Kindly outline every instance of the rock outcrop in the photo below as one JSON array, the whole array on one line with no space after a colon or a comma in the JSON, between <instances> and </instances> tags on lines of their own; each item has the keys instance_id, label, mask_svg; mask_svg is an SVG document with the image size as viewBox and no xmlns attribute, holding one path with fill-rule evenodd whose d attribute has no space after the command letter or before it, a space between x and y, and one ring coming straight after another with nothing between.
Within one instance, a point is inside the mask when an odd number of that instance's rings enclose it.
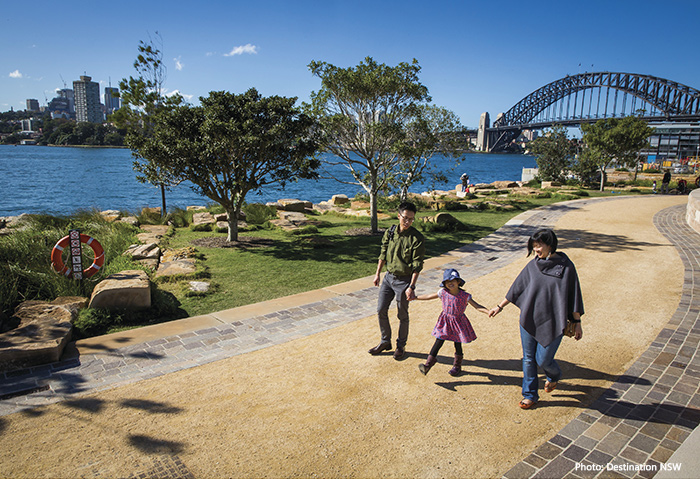
<instances>
[{"instance_id":1,"label":"rock outcrop","mask_svg":"<svg viewBox=\"0 0 700 479\"><path fill-rule=\"evenodd\" d=\"M58 361L71 337L72 329L72 320L76 317L78 310L85 306L87 299L78 297L61 297L51 302L39 301L28 301L21 304L17 309L12 319L19 323L17 327L7 332L0 334L0 371L5 371L24 368Z\"/></svg>"},{"instance_id":2,"label":"rock outcrop","mask_svg":"<svg viewBox=\"0 0 700 479\"><path fill-rule=\"evenodd\" d=\"M89 304L89 308L126 309L146 309L151 307L151 294L150 281L146 273L140 270L127 270L109 276L99 283L94 289Z\"/></svg>"}]
</instances>

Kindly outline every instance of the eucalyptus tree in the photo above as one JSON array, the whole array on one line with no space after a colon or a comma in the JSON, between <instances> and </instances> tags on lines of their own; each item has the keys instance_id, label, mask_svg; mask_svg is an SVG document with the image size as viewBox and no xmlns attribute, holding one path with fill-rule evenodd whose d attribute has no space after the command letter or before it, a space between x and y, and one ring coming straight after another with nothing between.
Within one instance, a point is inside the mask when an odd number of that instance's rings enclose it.
<instances>
[{"instance_id":1,"label":"eucalyptus tree","mask_svg":"<svg viewBox=\"0 0 700 479\"><path fill-rule=\"evenodd\" d=\"M561 125L554 125L552 128L545 131L543 136L537 138L528 145L528 149L536 158L540 178L545 181L558 180L563 180L568 169L572 166L576 152L576 145L568 138L567 129Z\"/></svg>"},{"instance_id":2,"label":"eucalyptus tree","mask_svg":"<svg viewBox=\"0 0 700 479\"><path fill-rule=\"evenodd\" d=\"M223 91L211 92L208 97L200 97L201 106L182 105L159 111L154 117L151 136L140 144L136 152L141 158L151 158L156 167L167 169L177 181L190 180L196 192L223 206L228 215L228 241L238 241L238 220L241 209L248 194L271 184L284 186L288 182L303 178L317 178L318 161L313 157L317 150L316 142L310 137L314 121L294 106L297 99L277 96L263 97L253 88L239 95Z\"/></svg>"},{"instance_id":3,"label":"eucalyptus tree","mask_svg":"<svg viewBox=\"0 0 700 479\"><path fill-rule=\"evenodd\" d=\"M615 161L623 165L637 168L639 152L648 145L648 139L654 130L641 118L634 116L627 117L602 119L592 124L584 124L580 126L583 132L582 140L587 150L586 155L590 161L597 166L600 173L600 191L604 190L605 176L605 170Z\"/></svg>"},{"instance_id":4,"label":"eucalyptus tree","mask_svg":"<svg viewBox=\"0 0 700 479\"><path fill-rule=\"evenodd\" d=\"M311 104L305 107L316 118L318 125L315 131L320 147L325 151L332 153L335 159L323 159L329 165L342 165L351 173L352 180L346 181L331 173L332 178L342 182L361 186L370 198L372 232L378 232L377 208L377 194L388 186L400 161L394 148L397 143L405 139L406 133L404 126L416 113L417 105L430 101L427 88L420 83L418 75L421 68L415 59L410 63L403 62L394 67L380 64L368 56L356 67L341 68L325 62L313 61L308 66L313 74L321 79L321 89L311 93Z\"/></svg>"},{"instance_id":5,"label":"eucalyptus tree","mask_svg":"<svg viewBox=\"0 0 700 479\"><path fill-rule=\"evenodd\" d=\"M433 190L438 183L447 183L446 171L437 168L430 162L437 153L455 159L455 167L461 159L464 151L468 150L468 141L458 116L446 108L432 105L422 104L415 108L415 112L404 125L404 136L392 148L397 157L397 164L393 172L390 176L392 185L398 190L402 201L407 200L408 188L414 184L426 180L431 182Z\"/></svg>"},{"instance_id":6,"label":"eucalyptus tree","mask_svg":"<svg viewBox=\"0 0 700 479\"><path fill-rule=\"evenodd\" d=\"M152 117L163 109L173 108L184 103L183 98L178 94L166 96L164 88L167 73L167 69L163 62L162 38L156 31L156 39L150 38L148 42L140 41L138 48L139 53L133 65L138 76L122 79L119 84L119 95L123 106L110 117L120 128L126 128L125 142L136 158L133 165L134 169L137 173L137 180L143 183L149 183L160 188L162 201L162 215L166 216L166 191L180 183L174 176L161 156L162 152L152 151L147 158L134 153L139 150L152 134Z\"/></svg>"}]
</instances>

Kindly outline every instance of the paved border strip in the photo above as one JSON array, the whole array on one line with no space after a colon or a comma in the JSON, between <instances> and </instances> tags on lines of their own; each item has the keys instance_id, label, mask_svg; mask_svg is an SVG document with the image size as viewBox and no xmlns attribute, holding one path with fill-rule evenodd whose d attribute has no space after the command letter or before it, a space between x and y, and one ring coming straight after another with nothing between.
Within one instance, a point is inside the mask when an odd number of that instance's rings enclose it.
<instances>
[{"instance_id":1,"label":"paved border strip","mask_svg":"<svg viewBox=\"0 0 700 479\"><path fill-rule=\"evenodd\" d=\"M668 461L700 422L700 320L700 235L686 224L684 204L663 209L654 216L654 225L677 249L685 268L685 275L681 298L677 309L665 327L638 360L585 411L503 476L506 479L529 478L591 478L596 477L649 478L665 468L674 466ZM698 471L682 470L676 477L693 477Z\"/></svg>"}]
</instances>

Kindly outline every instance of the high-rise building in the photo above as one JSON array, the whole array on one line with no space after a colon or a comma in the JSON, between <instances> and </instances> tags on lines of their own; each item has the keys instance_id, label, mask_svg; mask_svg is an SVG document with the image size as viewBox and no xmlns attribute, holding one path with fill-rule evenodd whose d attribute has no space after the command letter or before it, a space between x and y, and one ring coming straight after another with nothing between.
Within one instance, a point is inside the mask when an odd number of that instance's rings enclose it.
<instances>
[{"instance_id":1,"label":"high-rise building","mask_svg":"<svg viewBox=\"0 0 700 479\"><path fill-rule=\"evenodd\" d=\"M74 90L65 88L57 91L59 97L64 98L68 101L69 108L68 109L69 113L73 115L75 114L75 103Z\"/></svg>"},{"instance_id":2,"label":"high-rise building","mask_svg":"<svg viewBox=\"0 0 700 479\"><path fill-rule=\"evenodd\" d=\"M105 87L104 92L104 102L106 113L110 114L120 108L120 99L116 95L120 91L116 88L109 86L111 87Z\"/></svg>"},{"instance_id":3,"label":"high-rise building","mask_svg":"<svg viewBox=\"0 0 700 479\"><path fill-rule=\"evenodd\" d=\"M40 110L39 103L37 99L27 99L26 102L26 110L31 111L38 111Z\"/></svg>"},{"instance_id":4,"label":"high-rise building","mask_svg":"<svg viewBox=\"0 0 700 479\"><path fill-rule=\"evenodd\" d=\"M91 81L91 76L81 76L79 81L73 81L73 87L75 100L76 118L77 122L82 122L103 123L103 116L99 95L99 84Z\"/></svg>"}]
</instances>

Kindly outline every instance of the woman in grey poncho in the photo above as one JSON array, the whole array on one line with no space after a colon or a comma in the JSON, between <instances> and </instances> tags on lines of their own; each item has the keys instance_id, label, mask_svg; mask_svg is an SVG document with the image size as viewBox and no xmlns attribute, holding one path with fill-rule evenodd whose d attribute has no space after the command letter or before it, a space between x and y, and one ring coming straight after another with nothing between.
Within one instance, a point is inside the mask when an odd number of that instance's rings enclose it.
<instances>
[{"instance_id":1,"label":"woman in grey poncho","mask_svg":"<svg viewBox=\"0 0 700 479\"><path fill-rule=\"evenodd\" d=\"M545 392L551 392L556 388L562 372L554 357L561 342L568 319L575 323L575 339L580 340L583 334L580 319L584 311L580 285L574 264L565 254L557 251L557 238L552 230L542 229L534 233L528 241L528 257L534 250L535 258L529 262L514 281L503 301L489 312L489 317L496 316L507 304L514 303L520 310L520 329L523 354L523 375L521 408L529 409L539 400L537 366L542 367L547 378L544 388Z\"/></svg>"}]
</instances>

